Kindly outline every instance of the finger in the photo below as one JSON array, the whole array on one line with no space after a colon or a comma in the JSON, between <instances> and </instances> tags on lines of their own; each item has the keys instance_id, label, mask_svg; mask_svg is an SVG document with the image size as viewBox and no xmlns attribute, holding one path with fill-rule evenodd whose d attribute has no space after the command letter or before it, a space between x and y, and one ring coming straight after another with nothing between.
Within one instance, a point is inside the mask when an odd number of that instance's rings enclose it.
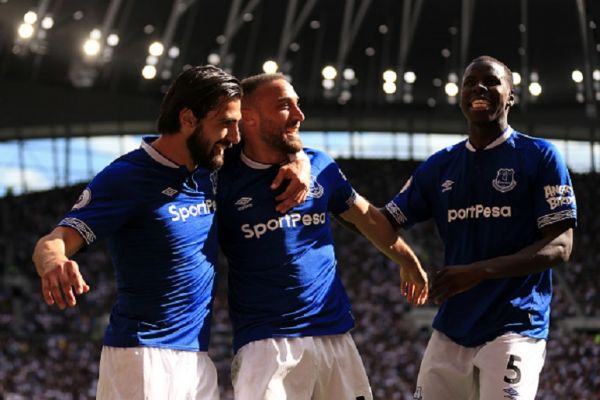
<instances>
[{"instance_id":1,"label":"finger","mask_svg":"<svg viewBox=\"0 0 600 400\"><path fill-rule=\"evenodd\" d=\"M75 289L76 294L82 294L84 289L85 282L79 270L77 263L74 261L68 261L65 265L66 272L71 286Z\"/></svg>"},{"instance_id":2,"label":"finger","mask_svg":"<svg viewBox=\"0 0 600 400\"><path fill-rule=\"evenodd\" d=\"M46 304L50 306L54 304L54 300L51 292L49 283L47 278L43 277L41 280L42 284L42 295L44 300Z\"/></svg>"},{"instance_id":3,"label":"finger","mask_svg":"<svg viewBox=\"0 0 600 400\"><path fill-rule=\"evenodd\" d=\"M61 310L66 307L60 287L58 280L55 274L51 274L53 275L48 276L49 282L49 288L52 296L56 304Z\"/></svg>"},{"instance_id":4,"label":"finger","mask_svg":"<svg viewBox=\"0 0 600 400\"><path fill-rule=\"evenodd\" d=\"M63 269L63 273L60 276L60 287L64 296L66 300L67 305L72 306L76 305L76 300L73 291L73 287L71 282L70 282L68 274Z\"/></svg>"},{"instance_id":5,"label":"finger","mask_svg":"<svg viewBox=\"0 0 600 400\"><path fill-rule=\"evenodd\" d=\"M275 178L271 184L270 188L273 189L277 189L282 183L286 176L286 170L282 168L280 168Z\"/></svg>"},{"instance_id":6,"label":"finger","mask_svg":"<svg viewBox=\"0 0 600 400\"><path fill-rule=\"evenodd\" d=\"M291 181L290 181L285 190L281 193L275 197L276 201L280 201L289 199L294 197L297 196L301 189L297 183L295 184Z\"/></svg>"}]
</instances>

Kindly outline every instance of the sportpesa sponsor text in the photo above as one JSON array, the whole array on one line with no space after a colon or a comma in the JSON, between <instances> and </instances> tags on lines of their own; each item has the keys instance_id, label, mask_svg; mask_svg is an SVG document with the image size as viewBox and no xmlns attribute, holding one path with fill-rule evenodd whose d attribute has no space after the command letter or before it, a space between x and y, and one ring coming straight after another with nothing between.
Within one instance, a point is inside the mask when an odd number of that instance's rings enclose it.
<instances>
[{"instance_id":1,"label":"sportpesa sponsor text","mask_svg":"<svg viewBox=\"0 0 600 400\"><path fill-rule=\"evenodd\" d=\"M465 208L453 209L448 209L448 223L458 220L473 219L484 218L507 218L512 216L512 210L510 206L485 206L481 204L477 204Z\"/></svg>"},{"instance_id":2,"label":"sportpesa sponsor text","mask_svg":"<svg viewBox=\"0 0 600 400\"><path fill-rule=\"evenodd\" d=\"M269 231L274 231L278 229L293 228L301 225L305 226L316 225L323 225L326 221L326 215L323 211L322 213L305 214L295 213L289 214L276 218L271 219L265 222L252 225L248 224L242 224L241 229L246 239L259 238Z\"/></svg>"}]
</instances>

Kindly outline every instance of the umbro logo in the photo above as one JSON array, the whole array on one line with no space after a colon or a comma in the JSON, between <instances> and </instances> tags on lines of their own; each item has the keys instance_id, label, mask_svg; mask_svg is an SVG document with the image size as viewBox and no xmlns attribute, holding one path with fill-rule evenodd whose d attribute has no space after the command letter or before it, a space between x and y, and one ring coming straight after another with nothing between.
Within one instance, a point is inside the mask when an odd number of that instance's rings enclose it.
<instances>
[{"instance_id":1,"label":"umbro logo","mask_svg":"<svg viewBox=\"0 0 600 400\"><path fill-rule=\"evenodd\" d=\"M452 190L454 182L451 180L446 180L446 181L442 183L441 188L442 186L442 193L448 191Z\"/></svg>"},{"instance_id":2,"label":"umbro logo","mask_svg":"<svg viewBox=\"0 0 600 400\"><path fill-rule=\"evenodd\" d=\"M234 203L234 204L238 206L237 210L240 211L244 210L248 208L252 207L252 200L254 200L250 197L241 197L241 198Z\"/></svg>"},{"instance_id":3,"label":"umbro logo","mask_svg":"<svg viewBox=\"0 0 600 400\"><path fill-rule=\"evenodd\" d=\"M170 187L168 187L161 192L162 193L170 197L174 196L178 191Z\"/></svg>"}]
</instances>

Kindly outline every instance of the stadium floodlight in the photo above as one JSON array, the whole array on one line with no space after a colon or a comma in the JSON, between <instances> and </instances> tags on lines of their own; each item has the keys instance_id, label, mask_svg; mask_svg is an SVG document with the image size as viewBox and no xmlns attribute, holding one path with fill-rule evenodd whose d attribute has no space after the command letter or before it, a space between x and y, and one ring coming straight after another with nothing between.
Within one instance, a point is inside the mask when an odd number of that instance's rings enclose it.
<instances>
[{"instance_id":1,"label":"stadium floodlight","mask_svg":"<svg viewBox=\"0 0 600 400\"><path fill-rule=\"evenodd\" d=\"M148 50L149 54L153 56L158 57L162 55L164 51L164 47L162 43L158 41L155 41L150 45Z\"/></svg>"},{"instance_id":2,"label":"stadium floodlight","mask_svg":"<svg viewBox=\"0 0 600 400\"><path fill-rule=\"evenodd\" d=\"M24 22L30 25L34 25L38 18L37 13L36 13L33 11L29 11L24 15L24 19L23 17Z\"/></svg>"},{"instance_id":3,"label":"stadium floodlight","mask_svg":"<svg viewBox=\"0 0 600 400\"><path fill-rule=\"evenodd\" d=\"M90 38L85 41L83 46L83 50L86 55L92 57L97 56L100 51L100 44L98 40L92 39Z\"/></svg>"},{"instance_id":4,"label":"stadium floodlight","mask_svg":"<svg viewBox=\"0 0 600 400\"><path fill-rule=\"evenodd\" d=\"M142 75L144 79L150 80L155 78L157 73L156 67L152 65L145 65L143 69L142 70Z\"/></svg>"},{"instance_id":5,"label":"stadium floodlight","mask_svg":"<svg viewBox=\"0 0 600 400\"><path fill-rule=\"evenodd\" d=\"M171 46L168 52L168 56L173 59L175 59L180 55L180 51L179 47L175 46Z\"/></svg>"},{"instance_id":6,"label":"stadium floodlight","mask_svg":"<svg viewBox=\"0 0 600 400\"><path fill-rule=\"evenodd\" d=\"M41 22L41 27L46 30L48 30L52 28L54 24L54 21L52 17L51 16L47 16L43 18Z\"/></svg>"},{"instance_id":7,"label":"stadium floodlight","mask_svg":"<svg viewBox=\"0 0 600 400\"><path fill-rule=\"evenodd\" d=\"M576 69L572 71L571 76L572 80L576 83L580 83L583 82L583 74L580 70Z\"/></svg>"},{"instance_id":8,"label":"stadium floodlight","mask_svg":"<svg viewBox=\"0 0 600 400\"><path fill-rule=\"evenodd\" d=\"M343 75L344 79L350 81L354 80L355 76L355 71L351 68L345 68L343 71Z\"/></svg>"},{"instance_id":9,"label":"stadium floodlight","mask_svg":"<svg viewBox=\"0 0 600 400\"><path fill-rule=\"evenodd\" d=\"M334 80L330 79L324 79L322 82L322 87L326 90L331 90L334 88L335 84Z\"/></svg>"},{"instance_id":10,"label":"stadium floodlight","mask_svg":"<svg viewBox=\"0 0 600 400\"><path fill-rule=\"evenodd\" d=\"M542 92L542 86L538 83L540 82L532 82L529 86L529 91L531 95L535 97L539 96Z\"/></svg>"},{"instance_id":11,"label":"stadium floodlight","mask_svg":"<svg viewBox=\"0 0 600 400\"><path fill-rule=\"evenodd\" d=\"M34 33L34 29L32 25L27 23L22 23L18 28L18 34L21 39L28 39L32 37Z\"/></svg>"},{"instance_id":12,"label":"stadium floodlight","mask_svg":"<svg viewBox=\"0 0 600 400\"><path fill-rule=\"evenodd\" d=\"M102 36L102 32L98 29L96 28L92 30L89 35L90 39L96 40L96 41L100 40Z\"/></svg>"},{"instance_id":13,"label":"stadium floodlight","mask_svg":"<svg viewBox=\"0 0 600 400\"><path fill-rule=\"evenodd\" d=\"M120 40L120 38L117 34L113 33L107 36L107 44L112 47L113 47L117 46Z\"/></svg>"},{"instance_id":14,"label":"stadium floodlight","mask_svg":"<svg viewBox=\"0 0 600 400\"><path fill-rule=\"evenodd\" d=\"M592 75L594 80L596 81L600 81L600 70L598 69L596 69L594 70Z\"/></svg>"},{"instance_id":15,"label":"stadium floodlight","mask_svg":"<svg viewBox=\"0 0 600 400\"><path fill-rule=\"evenodd\" d=\"M387 80L389 81L385 81L383 85L383 89L386 94L391 94L389 95L396 93L397 88L396 84L392 81L391 81Z\"/></svg>"},{"instance_id":16,"label":"stadium floodlight","mask_svg":"<svg viewBox=\"0 0 600 400\"><path fill-rule=\"evenodd\" d=\"M385 82L389 82L393 83L396 82L397 78L397 74L394 70L388 69L389 70L385 70L382 75Z\"/></svg>"},{"instance_id":17,"label":"stadium floodlight","mask_svg":"<svg viewBox=\"0 0 600 400\"><path fill-rule=\"evenodd\" d=\"M512 75L513 85L517 86L521 84L522 80L521 75L517 72L512 72Z\"/></svg>"},{"instance_id":18,"label":"stadium floodlight","mask_svg":"<svg viewBox=\"0 0 600 400\"><path fill-rule=\"evenodd\" d=\"M448 82L444 87L445 93L450 97L456 97L459 91L458 85L454 82Z\"/></svg>"},{"instance_id":19,"label":"stadium floodlight","mask_svg":"<svg viewBox=\"0 0 600 400\"><path fill-rule=\"evenodd\" d=\"M330 65L326 65L322 70L322 75L324 79L328 79L332 80L336 78L337 74L337 69Z\"/></svg>"},{"instance_id":20,"label":"stadium floodlight","mask_svg":"<svg viewBox=\"0 0 600 400\"><path fill-rule=\"evenodd\" d=\"M448 81L454 83L458 83L459 79L458 80L458 75L454 72L450 72L448 75Z\"/></svg>"},{"instance_id":21,"label":"stadium floodlight","mask_svg":"<svg viewBox=\"0 0 600 400\"><path fill-rule=\"evenodd\" d=\"M406 71L403 76L405 82L411 84L413 84L416 80L416 74L412 71Z\"/></svg>"},{"instance_id":22,"label":"stadium floodlight","mask_svg":"<svg viewBox=\"0 0 600 400\"><path fill-rule=\"evenodd\" d=\"M146 64L149 65L157 65L159 60L158 61L158 57L150 55L146 57Z\"/></svg>"},{"instance_id":23,"label":"stadium floodlight","mask_svg":"<svg viewBox=\"0 0 600 400\"><path fill-rule=\"evenodd\" d=\"M275 61L271 60L268 60L263 63L262 68L265 73L276 73L279 67L277 63Z\"/></svg>"},{"instance_id":24,"label":"stadium floodlight","mask_svg":"<svg viewBox=\"0 0 600 400\"><path fill-rule=\"evenodd\" d=\"M219 55L215 53L212 53L208 55L207 60L209 64L214 65L219 65L221 60Z\"/></svg>"}]
</instances>

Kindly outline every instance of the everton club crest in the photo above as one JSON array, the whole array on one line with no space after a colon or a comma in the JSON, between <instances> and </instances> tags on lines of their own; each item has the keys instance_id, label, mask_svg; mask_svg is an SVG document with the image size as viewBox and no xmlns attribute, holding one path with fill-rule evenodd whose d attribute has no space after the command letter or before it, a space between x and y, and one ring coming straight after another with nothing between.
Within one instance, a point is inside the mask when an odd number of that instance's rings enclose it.
<instances>
[{"instance_id":1,"label":"everton club crest","mask_svg":"<svg viewBox=\"0 0 600 400\"><path fill-rule=\"evenodd\" d=\"M505 193L511 190L515 187L517 183L514 178L514 169L501 168L497 172L497 176L492 182L493 187L501 193Z\"/></svg>"}]
</instances>

